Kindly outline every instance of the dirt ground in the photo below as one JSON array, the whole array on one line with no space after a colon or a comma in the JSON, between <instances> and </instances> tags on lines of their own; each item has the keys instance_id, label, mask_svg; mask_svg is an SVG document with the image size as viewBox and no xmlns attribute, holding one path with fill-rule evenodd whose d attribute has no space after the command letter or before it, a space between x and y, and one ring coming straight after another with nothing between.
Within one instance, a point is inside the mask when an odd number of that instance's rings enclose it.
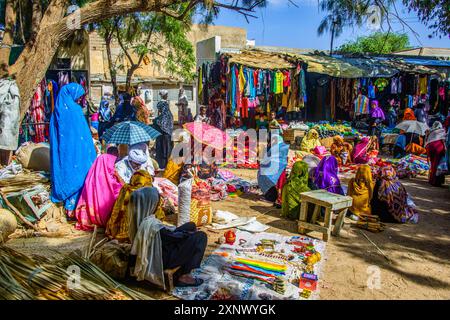
<instances>
[{"instance_id":1,"label":"dirt ground","mask_svg":"<svg viewBox=\"0 0 450 320\"><path fill-rule=\"evenodd\" d=\"M389 224L386 230L380 233L373 233L352 227L352 222L346 219L344 227L339 237L332 237L327 244L324 267L320 279L320 298L325 300L330 299L450 299L450 193L447 182L446 188L436 188L428 185L424 176L402 181L415 201L420 213L420 224ZM239 198L230 198L213 204L213 209L227 210L242 216L256 216L257 220L270 226L269 232L291 235L296 234L296 222L280 218L280 211L257 195L244 195ZM85 248L88 244L91 234L73 231L71 235L63 238L42 238L12 239L7 245L23 252L50 255L56 250L63 252ZM127 285L146 293L157 299L172 299L172 297L145 284L127 281ZM218 246L215 242L222 233L207 231L209 237L207 255ZM256 170L233 170L240 177L252 180L256 178ZM386 259L375 246L364 237L362 232L386 254ZM320 234L311 233L310 236L320 237ZM378 287L377 274L380 281Z\"/></svg>"}]
</instances>

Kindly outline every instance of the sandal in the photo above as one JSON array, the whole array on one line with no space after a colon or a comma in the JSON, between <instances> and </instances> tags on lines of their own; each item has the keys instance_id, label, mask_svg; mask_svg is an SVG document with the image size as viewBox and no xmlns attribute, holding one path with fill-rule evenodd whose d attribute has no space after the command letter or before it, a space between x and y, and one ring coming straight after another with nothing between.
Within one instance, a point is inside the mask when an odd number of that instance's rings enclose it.
<instances>
[{"instance_id":1,"label":"sandal","mask_svg":"<svg viewBox=\"0 0 450 320\"><path fill-rule=\"evenodd\" d=\"M194 281L195 279L194 283L187 283L180 281L178 281L176 286L179 287L197 287L203 284L204 282L204 280L195 278Z\"/></svg>"}]
</instances>

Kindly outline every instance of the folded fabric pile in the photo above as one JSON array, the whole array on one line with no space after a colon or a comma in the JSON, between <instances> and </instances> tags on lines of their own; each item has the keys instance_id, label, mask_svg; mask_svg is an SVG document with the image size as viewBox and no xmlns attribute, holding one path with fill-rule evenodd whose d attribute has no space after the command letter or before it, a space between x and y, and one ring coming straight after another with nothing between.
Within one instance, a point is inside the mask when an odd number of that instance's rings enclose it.
<instances>
[{"instance_id":1,"label":"folded fabric pile","mask_svg":"<svg viewBox=\"0 0 450 320\"><path fill-rule=\"evenodd\" d=\"M430 168L428 163L427 158L409 154L396 162L392 160L392 162L396 167L397 174L399 178L406 178L413 177L417 175L427 175Z\"/></svg>"},{"instance_id":2,"label":"folded fabric pile","mask_svg":"<svg viewBox=\"0 0 450 320\"><path fill-rule=\"evenodd\" d=\"M298 129L307 131L311 128L303 122L299 122L293 121L295 122L291 122L288 127L290 129Z\"/></svg>"}]
</instances>

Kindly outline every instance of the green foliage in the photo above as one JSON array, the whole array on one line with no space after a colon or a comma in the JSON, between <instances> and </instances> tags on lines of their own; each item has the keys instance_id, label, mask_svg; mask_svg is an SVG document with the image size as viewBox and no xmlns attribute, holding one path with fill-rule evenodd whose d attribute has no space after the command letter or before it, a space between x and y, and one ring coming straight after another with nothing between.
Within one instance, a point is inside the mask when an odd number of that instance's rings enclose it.
<instances>
[{"instance_id":1,"label":"green foliage","mask_svg":"<svg viewBox=\"0 0 450 320\"><path fill-rule=\"evenodd\" d=\"M386 54L401 50L408 49L410 46L409 39L407 34L395 33L390 33L376 32L368 36L358 37L355 41L351 41L344 44L338 49L339 52L346 53L365 53Z\"/></svg>"}]
</instances>

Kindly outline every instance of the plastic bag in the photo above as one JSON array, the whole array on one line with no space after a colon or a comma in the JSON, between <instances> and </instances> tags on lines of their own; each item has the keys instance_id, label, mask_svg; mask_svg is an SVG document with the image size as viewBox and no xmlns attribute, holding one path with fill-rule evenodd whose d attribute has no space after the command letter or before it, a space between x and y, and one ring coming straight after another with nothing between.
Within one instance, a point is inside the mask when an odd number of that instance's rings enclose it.
<instances>
[{"instance_id":1,"label":"plastic bag","mask_svg":"<svg viewBox=\"0 0 450 320\"><path fill-rule=\"evenodd\" d=\"M193 178L186 180L179 184L178 189L178 213L177 226L180 226L186 223L190 222L191 194L192 196L192 187L194 180Z\"/></svg>"}]
</instances>

